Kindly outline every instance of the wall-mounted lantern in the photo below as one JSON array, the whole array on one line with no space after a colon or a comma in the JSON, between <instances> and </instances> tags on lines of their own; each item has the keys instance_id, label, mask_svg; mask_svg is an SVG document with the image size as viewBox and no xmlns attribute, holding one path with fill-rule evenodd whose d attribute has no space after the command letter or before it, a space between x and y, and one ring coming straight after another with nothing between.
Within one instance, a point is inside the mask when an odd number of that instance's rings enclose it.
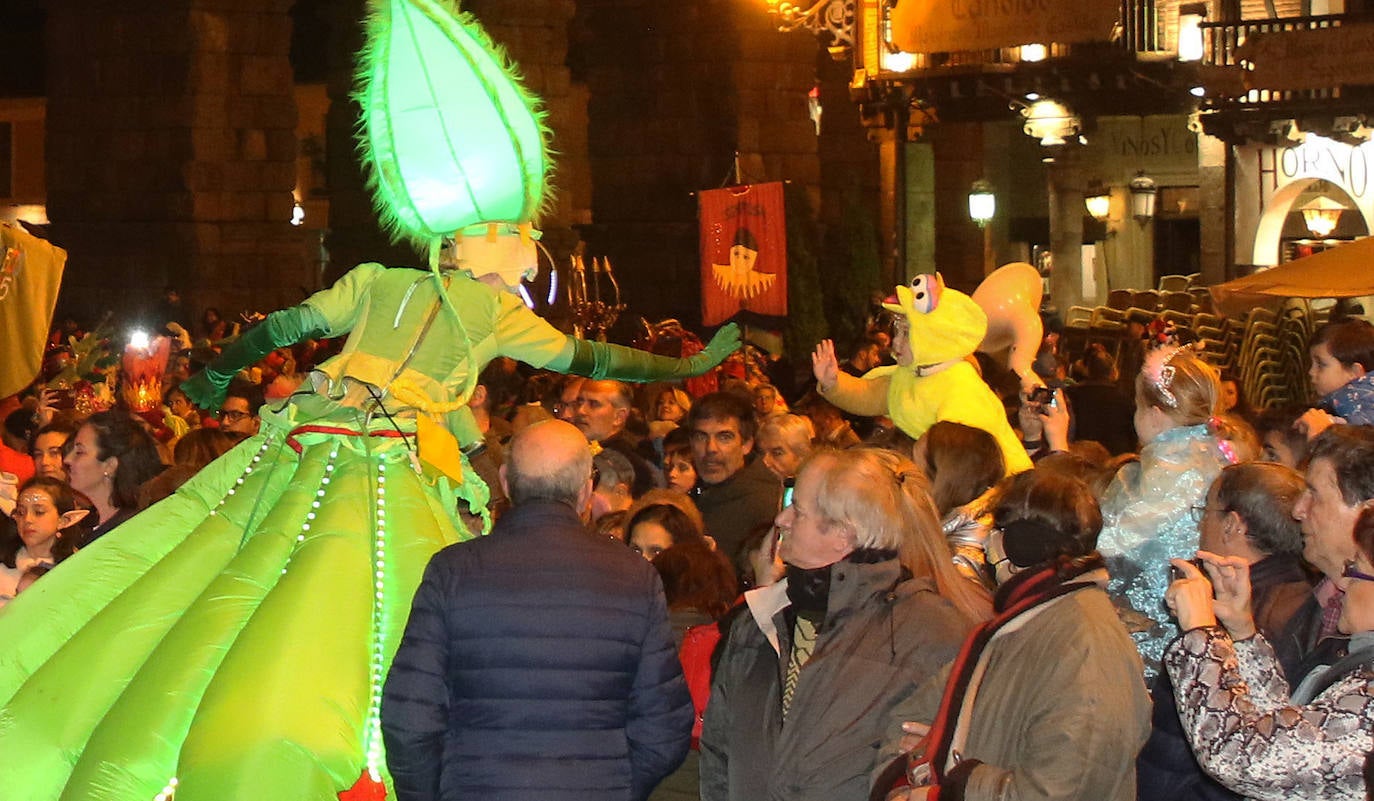
<instances>
[{"instance_id":1,"label":"wall-mounted lantern","mask_svg":"<svg viewBox=\"0 0 1374 801\"><path fill-rule=\"evenodd\" d=\"M1106 222L1110 212L1111 195L1109 188L1099 181L1094 181L1086 188L1084 200L1086 211L1093 219L1099 222Z\"/></svg>"},{"instance_id":2,"label":"wall-mounted lantern","mask_svg":"<svg viewBox=\"0 0 1374 801\"><path fill-rule=\"evenodd\" d=\"M1130 195L1132 217L1138 222L1143 225L1147 223L1154 217L1157 194L1158 190L1156 182L1150 178L1141 169L1128 184Z\"/></svg>"}]
</instances>

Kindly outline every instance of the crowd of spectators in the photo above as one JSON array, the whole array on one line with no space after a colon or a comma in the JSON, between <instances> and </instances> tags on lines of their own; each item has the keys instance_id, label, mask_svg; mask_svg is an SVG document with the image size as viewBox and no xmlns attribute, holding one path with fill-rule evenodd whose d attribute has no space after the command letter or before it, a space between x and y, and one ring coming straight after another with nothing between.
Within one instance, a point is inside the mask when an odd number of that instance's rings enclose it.
<instances>
[{"instance_id":1,"label":"crowd of spectators","mask_svg":"<svg viewBox=\"0 0 1374 801\"><path fill-rule=\"evenodd\" d=\"M671 625L697 713L693 755L659 795L718 800L912 798L1363 798L1365 757L1374 743L1374 325L1349 318L1319 329L1311 344L1312 405L1252 411L1227 379L1187 346L1125 348L1122 366L1100 348L1067 365L1048 339L1039 361L1052 392L1034 399L988 374L1036 467L1008 478L1003 447L985 430L941 421L913 442L884 418L857 418L821 399L811 382L765 356L721 372L717 391L694 397L680 384L636 385L532 371L505 358L489 364L469 402L496 466L511 435L544 418L572 422L593 446L593 491L583 523L650 561L663 582ZM162 406L150 412L68 403L73 389L45 377L7 408L0 458L0 606L80 548L165 496L247 436L331 349L327 342L281 351L241 374L221 409L196 409L176 386L232 332L217 315L207 316L202 340L176 350L163 377ZM874 335L859 343L839 369L857 374L891 361L889 337Z\"/></svg>"}]
</instances>

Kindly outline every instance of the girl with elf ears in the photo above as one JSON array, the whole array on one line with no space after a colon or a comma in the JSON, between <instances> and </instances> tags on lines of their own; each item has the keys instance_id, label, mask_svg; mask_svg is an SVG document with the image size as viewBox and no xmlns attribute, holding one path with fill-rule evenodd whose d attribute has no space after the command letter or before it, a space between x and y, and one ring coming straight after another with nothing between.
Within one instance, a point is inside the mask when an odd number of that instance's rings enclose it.
<instances>
[{"instance_id":1,"label":"girl with elf ears","mask_svg":"<svg viewBox=\"0 0 1374 801\"><path fill-rule=\"evenodd\" d=\"M0 542L0 606L8 602L17 592L18 585L27 572L41 565L51 566L75 552L81 537L80 529L73 529L88 514L88 510L78 508L74 493L66 483L50 477L35 477L21 486L13 514L14 530Z\"/></svg>"}]
</instances>

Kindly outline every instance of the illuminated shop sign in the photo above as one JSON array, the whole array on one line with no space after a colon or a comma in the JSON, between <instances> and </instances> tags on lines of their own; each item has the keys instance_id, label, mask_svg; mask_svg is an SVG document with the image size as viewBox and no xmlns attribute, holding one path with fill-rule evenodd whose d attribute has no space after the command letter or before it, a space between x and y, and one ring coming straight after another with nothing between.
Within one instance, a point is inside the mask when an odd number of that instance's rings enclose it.
<instances>
[{"instance_id":1,"label":"illuminated shop sign","mask_svg":"<svg viewBox=\"0 0 1374 801\"><path fill-rule=\"evenodd\" d=\"M1272 189L1296 179L1319 178L1337 184L1354 198L1364 198L1368 190L1371 158L1369 142L1356 147L1309 134L1304 143L1282 148L1266 148L1260 151L1261 175L1269 174L1273 177L1267 188Z\"/></svg>"},{"instance_id":2,"label":"illuminated shop sign","mask_svg":"<svg viewBox=\"0 0 1374 801\"><path fill-rule=\"evenodd\" d=\"M1120 5L1102 0L899 0L890 14L892 44L904 52L921 53L995 49L1037 43L1059 42L1110 41L1112 29L1119 17Z\"/></svg>"}]
</instances>

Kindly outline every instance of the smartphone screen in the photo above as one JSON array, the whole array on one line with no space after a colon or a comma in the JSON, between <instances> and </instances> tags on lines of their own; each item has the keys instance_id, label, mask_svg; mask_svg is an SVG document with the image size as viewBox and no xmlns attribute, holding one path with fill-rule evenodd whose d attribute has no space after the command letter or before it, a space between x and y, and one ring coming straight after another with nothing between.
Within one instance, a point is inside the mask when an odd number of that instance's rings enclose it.
<instances>
[{"instance_id":1,"label":"smartphone screen","mask_svg":"<svg viewBox=\"0 0 1374 801\"><path fill-rule=\"evenodd\" d=\"M794 490L794 479L784 479L782 499L782 507L785 508L792 505Z\"/></svg>"}]
</instances>

